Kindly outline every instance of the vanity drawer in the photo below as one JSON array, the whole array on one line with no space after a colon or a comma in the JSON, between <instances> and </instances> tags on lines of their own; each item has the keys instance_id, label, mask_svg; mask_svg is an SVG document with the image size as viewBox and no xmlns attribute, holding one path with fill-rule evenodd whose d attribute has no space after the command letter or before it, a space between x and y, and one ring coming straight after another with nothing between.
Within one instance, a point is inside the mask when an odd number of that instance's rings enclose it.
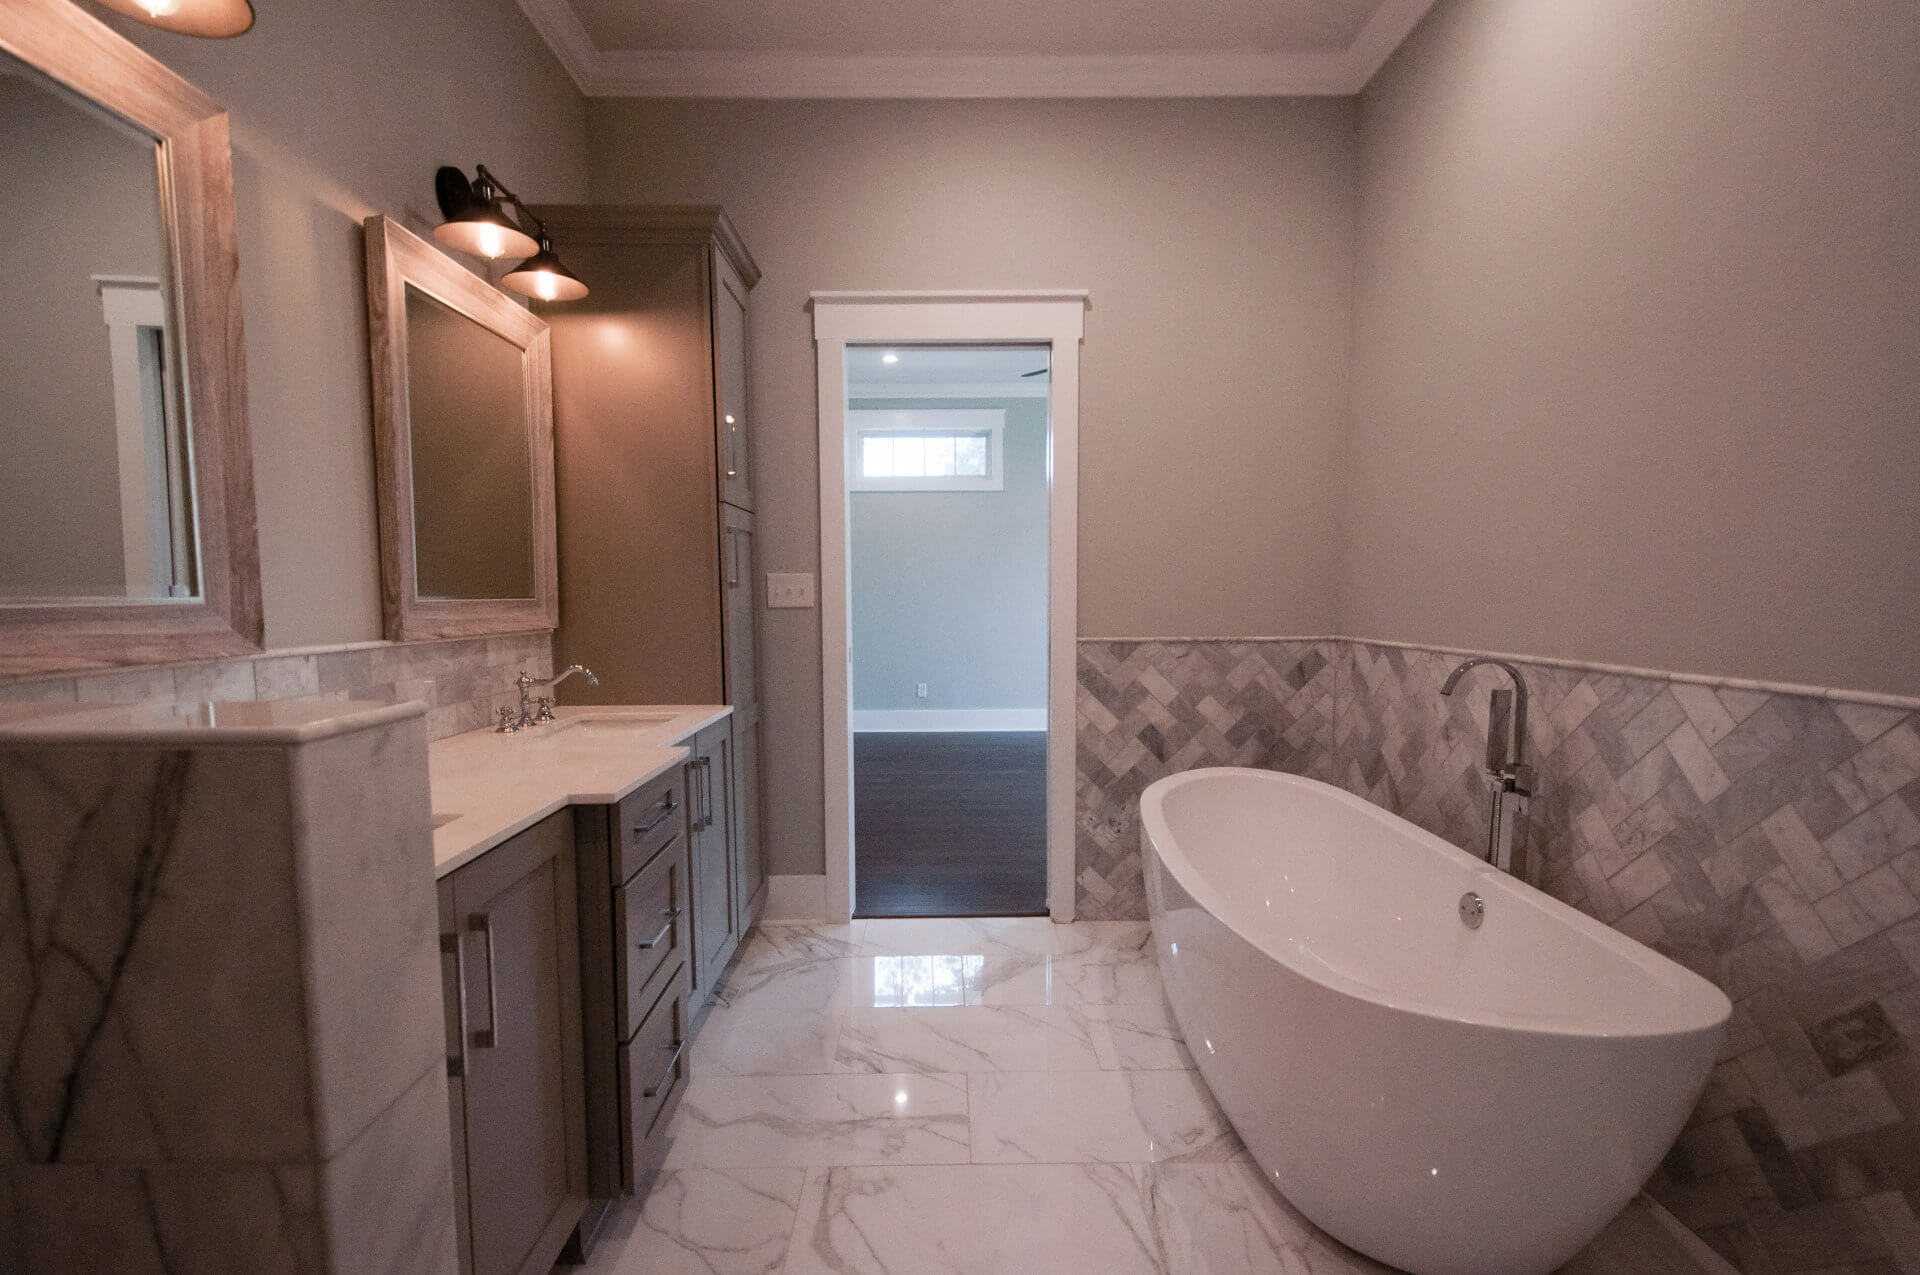
<instances>
[{"instance_id":1,"label":"vanity drawer","mask_svg":"<svg viewBox=\"0 0 1920 1275\"><path fill-rule=\"evenodd\" d=\"M685 801L681 767L675 767L667 774L631 794L617 805L616 853L613 857L613 884L627 880L685 828Z\"/></svg>"},{"instance_id":2,"label":"vanity drawer","mask_svg":"<svg viewBox=\"0 0 1920 1275\"><path fill-rule=\"evenodd\" d=\"M688 1035L689 966L684 962L677 968L630 1041L618 1048L618 1076L621 1110L624 1116L621 1137L623 1187L630 1194L645 1190L668 1150L665 1132L691 1076L686 1050L691 1044Z\"/></svg>"},{"instance_id":3,"label":"vanity drawer","mask_svg":"<svg viewBox=\"0 0 1920 1275\"><path fill-rule=\"evenodd\" d=\"M628 1039L658 995L666 972L683 962L690 948L688 862L685 838L676 836L639 872L614 890L617 1039Z\"/></svg>"}]
</instances>

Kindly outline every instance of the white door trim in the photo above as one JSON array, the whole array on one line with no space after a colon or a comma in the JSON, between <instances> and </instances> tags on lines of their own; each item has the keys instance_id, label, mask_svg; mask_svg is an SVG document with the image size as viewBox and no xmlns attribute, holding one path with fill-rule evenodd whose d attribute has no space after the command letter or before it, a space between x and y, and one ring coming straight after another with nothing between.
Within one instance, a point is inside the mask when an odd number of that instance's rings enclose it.
<instances>
[{"instance_id":1,"label":"white door trim","mask_svg":"<svg viewBox=\"0 0 1920 1275\"><path fill-rule=\"evenodd\" d=\"M1089 298L1085 291L1007 292L816 292L812 296L817 363L820 480L822 669L826 895L823 920L843 920L852 917L853 857L852 727L849 668L850 613L845 350L850 343L1046 344L1051 347L1049 562L1049 631L1047 795L1048 906L1054 921L1073 919L1077 590L1077 448L1079 405L1079 355Z\"/></svg>"}]
</instances>

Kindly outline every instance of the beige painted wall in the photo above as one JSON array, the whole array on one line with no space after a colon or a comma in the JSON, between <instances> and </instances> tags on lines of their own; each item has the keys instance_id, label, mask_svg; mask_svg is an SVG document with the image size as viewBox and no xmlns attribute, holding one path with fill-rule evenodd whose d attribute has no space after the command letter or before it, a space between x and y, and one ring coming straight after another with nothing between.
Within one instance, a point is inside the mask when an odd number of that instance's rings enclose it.
<instances>
[{"instance_id":1,"label":"beige painted wall","mask_svg":"<svg viewBox=\"0 0 1920 1275\"><path fill-rule=\"evenodd\" d=\"M821 289L1075 287L1093 292L1083 356L1080 610L1084 634L1315 632L1333 621L1334 466L1347 386L1354 177L1354 103L1327 101L693 102L595 100L589 110L596 201L723 203L766 273L754 296L755 466L762 571L819 570L815 386L808 292ZM784 610L762 614L770 862L775 873L821 872L819 612Z\"/></svg>"},{"instance_id":2,"label":"beige painted wall","mask_svg":"<svg viewBox=\"0 0 1920 1275\"><path fill-rule=\"evenodd\" d=\"M1907 0L1592 0L1575 6L1524 0L1445 0L1365 93L1353 438L1339 617L1342 630L1372 636L1893 692L1920 693L1920 425L1920 60L1920 7Z\"/></svg>"},{"instance_id":3,"label":"beige painted wall","mask_svg":"<svg viewBox=\"0 0 1920 1275\"><path fill-rule=\"evenodd\" d=\"M261 2L254 31L231 42L196 40L113 19L117 27L228 109L234 133L240 257L268 646L281 647L381 637L361 220L375 211L397 217L419 231L438 221L432 181L437 165L486 163L529 200L578 201L587 195L584 101L513 0L329 0L325 3Z\"/></svg>"}]
</instances>

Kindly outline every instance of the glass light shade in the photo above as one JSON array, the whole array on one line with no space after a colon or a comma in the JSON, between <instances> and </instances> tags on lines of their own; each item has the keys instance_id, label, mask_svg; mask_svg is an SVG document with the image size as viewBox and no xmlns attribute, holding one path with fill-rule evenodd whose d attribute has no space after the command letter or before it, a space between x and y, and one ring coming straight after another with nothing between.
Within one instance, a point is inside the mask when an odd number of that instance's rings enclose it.
<instances>
[{"instance_id":1,"label":"glass light shade","mask_svg":"<svg viewBox=\"0 0 1920 1275\"><path fill-rule=\"evenodd\" d=\"M225 38L241 35L253 27L255 17L250 0L96 0L102 7L158 28L186 35L211 38Z\"/></svg>"},{"instance_id":2,"label":"glass light shade","mask_svg":"<svg viewBox=\"0 0 1920 1275\"><path fill-rule=\"evenodd\" d=\"M456 250L491 260L509 256L530 257L539 252L539 243L515 225L497 201L487 200L476 204L456 219L451 219L435 228L434 236L437 241Z\"/></svg>"},{"instance_id":3,"label":"glass light shade","mask_svg":"<svg viewBox=\"0 0 1920 1275\"><path fill-rule=\"evenodd\" d=\"M543 234L538 245L538 252L503 277L502 284L523 295L542 301L573 301L587 296L589 289L560 262L551 245Z\"/></svg>"}]
</instances>

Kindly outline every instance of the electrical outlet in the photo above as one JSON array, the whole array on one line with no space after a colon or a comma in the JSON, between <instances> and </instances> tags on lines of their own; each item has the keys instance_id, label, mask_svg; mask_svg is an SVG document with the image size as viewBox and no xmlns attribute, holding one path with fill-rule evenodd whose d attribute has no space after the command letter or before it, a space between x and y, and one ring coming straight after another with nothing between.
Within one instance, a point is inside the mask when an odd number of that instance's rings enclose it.
<instances>
[{"instance_id":1,"label":"electrical outlet","mask_svg":"<svg viewBox=\"0 0 1920 1275\"><path fill-rule=\"evenodd\" d=\"M781 608L810 609L815 606L815 576L810 573L768 573L767 578L767 606L771 609Z\"/></svg>"},{"instance_id":2,"label":"electrical outlet","mask_svg":"<svg viewBox=\"0 0 1920 1275\"><path fill-rule=\"evenodd\" d=\"M918 698L925 699L929 697L929 683L921 682L916 684L916 695Z\"/></svg>"}]
</instances>

